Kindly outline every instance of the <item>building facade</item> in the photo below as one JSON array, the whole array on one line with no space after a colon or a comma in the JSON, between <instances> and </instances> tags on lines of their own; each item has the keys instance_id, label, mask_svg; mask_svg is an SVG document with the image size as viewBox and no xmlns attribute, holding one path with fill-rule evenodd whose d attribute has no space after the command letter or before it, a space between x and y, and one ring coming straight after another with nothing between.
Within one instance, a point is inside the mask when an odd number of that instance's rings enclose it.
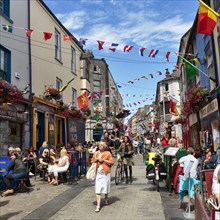
<instances>
[{"instance_id":1,"label":"building facade","mask_svg":"<svg viewBox=\"0 0 220 220\"><path fill-rule=\"evenodd\" d=\"M0 155L7 155L7 148L11 145L24 149L30 146L30 133L31 133L29 120L31 105L30 101L28 101L30 94L29 86L30 82L30 75L29 52L28 38L26 36L25 31L25 27L28 27L28 14L23 12L28 10L28 5L27 1L16 1L12 3L11 1L1 1L0 2L0 16L1 24L6 26L4 31L1 25L0 34L0 80L5 80L13 86L15 85L20 91L24 91L22 99L16 100L16 103L12 103L9 99L4 104L0 97Z\"/></svg>"}]
</instances>

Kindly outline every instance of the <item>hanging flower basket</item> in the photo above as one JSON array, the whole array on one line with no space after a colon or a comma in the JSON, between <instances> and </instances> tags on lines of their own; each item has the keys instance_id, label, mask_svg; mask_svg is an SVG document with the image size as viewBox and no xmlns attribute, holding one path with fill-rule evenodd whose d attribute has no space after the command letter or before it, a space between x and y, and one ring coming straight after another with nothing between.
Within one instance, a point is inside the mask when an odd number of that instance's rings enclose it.
<instances>
[{"instance_id":1,"label":"hanging flower basket","mask_svg":"<svg viewBox=\"0 0 220 220\"><path fill-rule=\"evenodd\" d=\"M45 91L44 94L44 98L48 100L51 100L52 98L56 100L60 100L62 97L59 91L60 90L55 89L57 88L48 87Z\"/></svg>"},{"instance_id":2,"label":"hanging flower basket","mask_svg":"<svg viewBox=\"0 0 220 220\"><path fill-rule=\"evenodd\" d=\"M0 102L4 103L11 102L9 103L14 103L18 102L23 99L23 92L19 90L16 86L11 84L4 80L0 80Z\"/></svg>"},{"instance_id":3,"label":"hanging flower basket","mask_svg":"<svg viewBox=\"0 0 220 220\"><path fill-rule=\"evenodd\" d=\"M203 107L206 96L209 94L207 89L200 86L194 87L196 88L191 89L187 95L187 101L185 102L183 102L183 114L185 115L189 115L193 113L197 112Z\"/></svg>"}]
</instances>

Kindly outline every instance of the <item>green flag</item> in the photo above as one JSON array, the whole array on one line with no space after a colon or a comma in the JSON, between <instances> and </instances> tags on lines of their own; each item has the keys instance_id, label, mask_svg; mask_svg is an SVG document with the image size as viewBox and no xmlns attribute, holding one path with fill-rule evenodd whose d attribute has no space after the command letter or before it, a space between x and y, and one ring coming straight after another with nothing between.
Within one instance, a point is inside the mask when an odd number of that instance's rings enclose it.
<instances>
[{"instance_id":1,"label":"green flag","mask_svg":"<svg viewBox=\"0 0 220 220\"><path fill-rule=\"evenodd\" d=\"M186 70L186 75L187 79L192 80L193 80L198 72L196 68L192 65L190 63L186 62L185 64Z\"/></svg>"},{"instance_id":2,"label":"green flag","mask_svg":"<svg viewBox=\"0 0 220 220\"><path fill-rule=\"evenodd\" d=\"M198 72L197 68L191 63L183 57L181 55L177 55L180 57L185 61L186 73L186 78L190 80L193 80Z\"/></svg>"}]
</instances>

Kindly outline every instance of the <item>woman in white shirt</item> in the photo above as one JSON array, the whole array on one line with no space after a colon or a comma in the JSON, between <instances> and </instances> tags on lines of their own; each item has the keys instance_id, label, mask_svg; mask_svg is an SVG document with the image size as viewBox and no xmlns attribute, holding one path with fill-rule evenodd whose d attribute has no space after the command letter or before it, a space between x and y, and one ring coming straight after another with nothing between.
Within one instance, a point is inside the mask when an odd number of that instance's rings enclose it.
<instances>
[{"instance_id":1,"label":"woman in white shirt","mask_svg":"<svg viewBox=\"0 0 220 220\"><path fill-rule=\"evenodd\" d=\"M69 158L68 158L66 149L62 149L60 152L60 158L57 164L49 166L48 169L49 176L48 178L48 182L49 184L58 185L58 173L62 173L67 171L69 167ZM52 173L54 177L51 182L50 180L50 176Z\"/></svg>"},{"instance_id":2,"label":"woman in white shirt","mask_svg":"<svg viewBox=\"0 0 220 220\"><path fill-rule=\"evenodd\" d=\"M213 196L215 196L218 201L218 204L220 204L220 162L216 167L213 174L212 185L212 192Z\"/></svg>"}]
</instances>

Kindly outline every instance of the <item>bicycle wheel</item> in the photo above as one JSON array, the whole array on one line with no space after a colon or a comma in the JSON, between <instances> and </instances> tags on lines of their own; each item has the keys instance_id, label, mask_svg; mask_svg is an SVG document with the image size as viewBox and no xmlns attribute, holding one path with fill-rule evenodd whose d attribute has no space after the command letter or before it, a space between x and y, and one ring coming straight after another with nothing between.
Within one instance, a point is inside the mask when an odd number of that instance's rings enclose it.
<instances>
[{"instance_id":1,"label":"bicycle wheel","mask_svg":"<svg viewBox=\"0 0 220 220\"><path fill-rule=\"evenodd\" d=\"M124 165L122 165L121 168L121 182L124 182L125 178L124 169Z\"/></svg>"},{"instance_id":2,"label":"bicycle wheel","mask_svg":"<svg viewBox=\"0 0 220 220\"><path fill-rule=\"evenodd\" d=\"M115 172L115 183L116 185L120 184L121 180L121 166L119 165L117 165Z\"/></svg>"}]
</instances>

